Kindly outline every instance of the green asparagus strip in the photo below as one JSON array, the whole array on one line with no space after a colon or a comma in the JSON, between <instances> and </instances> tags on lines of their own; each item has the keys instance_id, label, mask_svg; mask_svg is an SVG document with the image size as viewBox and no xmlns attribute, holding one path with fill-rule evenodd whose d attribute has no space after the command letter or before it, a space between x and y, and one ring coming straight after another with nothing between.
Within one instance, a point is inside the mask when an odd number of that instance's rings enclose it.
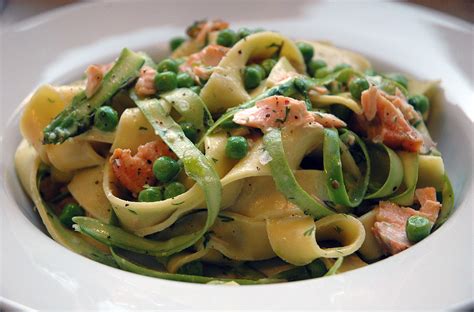
<instances>
[{"instance_id":1,"label":"green asparagus strip","mask_svg":"<svg viewBox=\"0 0 474 312\"><path fill-rule=\"evenodd\" d=\"M370 162L365 143L354 133L347 130L343 130L341 137L350 135L354 140L353 144L357 144L360 148L365 159L361 162L365 167L364 176L356 177L355 185L350 185L344 177L341 158L341 142L337 130L325 128L325 133L323 149L323 154L324 170L327 176L327 187L330 198L334 203L345 206L352 207L358 206L362 201L367 190L370 174ZM346 153L350 153L347 149Z\"/></svg>"},{"instance_id":2,"label":"green asparagus strip","mask_svg":"<svg viewBox=\"0 0 474 312\"><path fill-rule=\"evenodd\" d=\"M36 207L39 211L45 225L53 238L66 247L77 253L90 259L112 267L117 267L115 261L110 254L105 253L85 240L85 239L70 229L66 228L61 222L59 218L52 209L41 197L39 190L39 184L44 176L49 173L49 168L40 165L37 171L37 185L33 195L39 202L36 203Z\"/></svg>"},{"instance_id":3,"label":"green asparagus strip","mask_svg":"<svg viewBox=\"0 0 474 312\"><path fill-rule=\"evenodd\" d=\"M444 184L442 192L442 206L437 220L434 225L434 229L437 229L439 227L448 219L452 212L454 207L455 202L455 198L453 189L450 181L447 175L445 175L444 178Z\"/></svg>"},{"instance_id":4,"label":"green asparagus strip","mask_svg":"<svg viewBox=\"0 0 474 312\"><path fill-rule=\"evenodd\" d=\"M76 136L88 130L91 124L91 119L96 109L101 106L121 89L138 77L140 69L144 62L144 58L138 54L126 48L122 50L120 57L115 64L105 76L97 92L92 97L87 98L84 92L79 93L73 100L71 104L67 107L57 116L53 120L44 130L44 136L43 140L44 144L56 144L64 142L68 138Z\"/></svg>"},{"instance_id":5,"label":"green asparagus strip","mask_svg":"<svg viewBox=\"0 0 474 312\"><path fill-rule=\"evenodd\" d=\"M404 176L403 181L404 179L405 190L399 194L392 197L389 200L400 205L409 206L413 204L414 200L414 195L418 179L419 157L417 153L412 153L401 151L397 153L401 160L403 165Z\"/></svg>"},{"instance_id":6,"label":"green asparagus strip","mask_svg":"<svg viewBox=\"0 0 474 312\"><path fill-rule=\"evenodd\" d=\"M241 285L268 284L273 283L284 282L285 280L273 278L264 278L256 280L244 279L216 278L203 276L179 274L176 274L159 271L155 269L149 268L135 263L118 254L114 248L111 248L113 257L121 269L131 272L152 277L183 282L198 283L221 282L219 283L235 282Z\"/></svg>"},{"instance_id":7,"label":"green asparagus strip","mask_svg":"<svg viewBox=\"0 0 474 312\"><path fill-rule=\"evenodd\" d=\"M369 184L369 188L372 192L365 196L365 199L373 199L388 196L396 192L401 184L403 179L403 168L401 160L394 151L383 144L374 144L368 146L369 154L371 157L370 161L371 163L371 175ZM382 173L383 177L379 177ZM379 180L383 178L383 182Z\"/></svg>"},{"instance_id":8,"label":"green asparagus strip","mask_svg":"<svg viewBox=\"0 0 474 312\"><path fill-rule=\"evenodd\" d=\"M272 159L269 163L273 179L279 191L291 202L298 206L306 214L312 216L315 220L335 213L330 209L321 201L309 195L298 183L287 161L283 147L281 129L275 128L266 133L263 138L266 151L269 153Z\"/></svg>"},{"instance_id":9,"label":"green asparagus strip","mask_svg":"<svg viewBox=\"0 0 474 312\"><path fill-rule=\"evenodd\" d=\"M333 265L324 276L328 276L335 275L341 266L343 262L344 258L345 257L339 257Z\"/></svg>"},{"instance_id":10,"label":"green asparagus strip","mask_svg":"<svg viewBox=\"0 0 474 312\"><path fill-rule=\"evenodd\" d=\"M178 120L192 123L197 130L200 138L204 136L206 129L214 124L211 114L202 100L199 95L187 88L180 88L160 95L160 96L181 115L182 120Z\"/></svg>"},{"instance_id":11,"label":"green asparagus strip","mask_svg":"<svg viewBox=\"0 0 474 312\"><path fill-rule=\"evenodd\" d=\"M181 128L164 110L157 99L138 101L136 103L155 130L156 134L160 136L183 162L187 175L194 179L204 192L208 210L206 223L202 229L196 232L171 238L167 241L156 241L136 236L127 232L116 226L105 224L95 219L84 217L76 217L72 220L79 225L78 230L109 246L114 246L139 253L157 256L169 256L191 246L200 239L213 224L219 212L222 193L222 188L219 177L215 170L212 162L200 152L198 148L185 136Z\"/></svg>"}]
</instances>

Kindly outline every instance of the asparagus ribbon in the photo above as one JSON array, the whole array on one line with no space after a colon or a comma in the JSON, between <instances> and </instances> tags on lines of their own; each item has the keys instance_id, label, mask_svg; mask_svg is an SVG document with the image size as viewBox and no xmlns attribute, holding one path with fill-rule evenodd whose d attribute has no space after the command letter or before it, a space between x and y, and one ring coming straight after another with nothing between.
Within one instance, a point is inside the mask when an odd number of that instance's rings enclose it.
<instances>
[{"instance_id":1,"label":"asparagus ribbon","mask_svg":"<svg viewBox=\"0 0 474 312\"><path fill-rule=\"evenodd\" d=\"M126 48L121 51L120 56L113 67L106 74L97 92L92 97L87 98L84 91L79 93L73 100L71 104L67 107L57 116L53 120L44 130L44 135L43 140L44 144L57 144L62 143L69 138L76 136L86 131L90 128L91 119L95 110L111 98L121 89L138 77L140 68L145 61L142 56Z\"/></svg>"},{"instance_id":2,"label":"asparagus ribbon","mask_svg":"<svg viewBox=\"0 0 474 312\"><path fill-rule=\"evenodd\" d=\"M207 205L207 217L206 222L202 229L192 233L174 237L166 241L157 241L144 238L131 234L116 226L105 224L95 219L84 217L77 217L72 220L78 224L80 231L109 246L114 246L139 253L157 256L169 256L190 247L200 239L213 224L219 212L222 193L222 186L218 175L214 168L213 164L184 134L180 126L164 110L157 99L138 101L136 103L157 133L183 162L186 173L200 185L204 193Z\"/></svg>"}]
</instances>

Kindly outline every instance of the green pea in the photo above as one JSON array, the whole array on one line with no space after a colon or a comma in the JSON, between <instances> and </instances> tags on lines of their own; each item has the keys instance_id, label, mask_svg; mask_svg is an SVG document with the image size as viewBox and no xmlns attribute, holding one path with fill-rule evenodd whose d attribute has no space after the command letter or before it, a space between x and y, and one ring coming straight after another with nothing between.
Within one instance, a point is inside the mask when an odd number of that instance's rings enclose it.
<instances>
[{"instance_id":1,"label":"green pea","mask_svg":"<svg viewBox=\"0 0 474 312\"><path fill-rule=\"evenodd\" d=\"M376 71L373 69L366 69L364 72L365 75L368 76L376 76L378 75Z\"/></svg>"},{"instance_id":2,"label":"green pea","mask_svg":"<svg viewBox=\"0 0 474 312\"><path fill-rule=\"evenodd\" d=\"M217 37L216 43L219 45L227 47L231 47L237 42L238 38L237 34L232 30L230 29L225 29L220 31Z\"/></svg>"},{"instance_id":3,"label":"green pea","mask_svg":"<svg viewBox=\"0 0 474 312\"><path fill-rule=\"evenodd\" d=\"M193 86L189 88L191 90L195 93L199 95L201 90L201 87L199 86Z\"/></svg>"},{"instance_id":4,"label":"green pea","mask_svg":"<svg viewBox=\"0 0 474 312\"><path fill-rule=\"evenodd\" d=\"M408 88L408 81L406 77L405 76L398 73L393 73L385 75L385 77L392 80L396 82L402 86L406 88Z\"/></svg>"},{"instance_id":5,"label":"green pea","mask_svg":"<svg viewBox=\"0 0 474 312\"><path fill-rule=\"evenodd\" d=\"M275 65L276 65L277 61L275 59L269 58L270 59L266 59L263 61L261 63L262 68L265 70L265 75L268 76Z\"/></svg>"},{"instance_id":6,"label":"green pea","mask_svg":"<svg viewBox=\"0 0 474 312\"><path fill-rule=\"evenodd\" d=\"M336 79L339 82L345 84L347 84L350 79L353 75L353 72L349 70L345 70L341 71Z\"/></svg>"},{"instance_id":7,"label":"green pea","mask_svg":"<svg viewBox=\"0 0 474 312\"><path fill-rule=\"evenodd\" d=\"M320 79L325 77L331 73L331 71L328 67L324 67L319 69L318 69L315 73L314 77Z\"/></svg>"},{"instance_id":8,"label":"green pea","mask_svg":"<svg viewBox=\"0 0 474 312\"><path fill-rule=\"evenodd\" d=\"M246 138L245 138L241 136L232 136L227 139L227 141L225 149L226 155L228 158L235 159L240 159L244 158L247 154L249 146L248 145Z\"/></svg>"},{"instance_id":9,"label":"green pea","mask_svg":"<svg viewBox=\"0 0 474 312\"><path fill-rule=\"evenodd\" d=\"M174 179L179 173L181 168L178 162L171 158L167 156L162 156L155 160L153 167L153 172L156 178L161 182L168 182Z\"/></svg>"},{"instance_id":10,"label":"green pea","mask_svg":"<svg viewBox=\"0 0 474 312\"><path fill-rule=\"evenodd\" d=\"M95 113L94 119L94 123L95 127L102 131L104 131L109 132L114 130L118 124L119 118L117 111L112 108L113 107L107 106L102 106L97 109Z\"/></svg>"},{"instance_id":11,"label":"green pea","mask_svg":"<svg viewBox=\"0 0 474 312\"><path fill-rule=\"evenodd\" d=\"M164 194L164 198L166 199L173 198L177 196L186 192L186 188L185 187L182 183L178 182L172 182L165 186Z\"/></svg>"},{"instance_id":12,"label":"green pea","mask_svg":"<svg viewBox=\"0 0 474 312\"><path fill-rule=\"evenodd\" d=\"M163 200L163 191L161 187L148 187L140 192L138 196L139 203L140 202L154 202Z\"/></svg>"},{"instance_id":13,"label":"green pea","mask_svg":"<svg viewBox=\"0 0 474 312\"><path fill-rule=\"evenodd\" d=\"M242 39L252 34L252 31L250 29L246 28L240 28L237 32L238 37L241 39Z\"/></svg>"},{"instance_id":14,"label":"green pea","mask_svg":"<svg viewBox=\"0 0 474 312\"><path fill-rule=\"evenodd\" d=\"M171 51L172 51L176 50L180 45L186 41L186 39L182 37L175 37L170 40L169 44Z\"/></svg>"},{"instance_id":15,"label":"green pea","mask_svg":"<svg viewBox=\"0 0 474 312\"><path fill-rule=\"evenodd\" d=\"M414 107L415 109L416 110L423 114L429 110L430 104L429 100L426 96L419 94L421 95L415 95L408 98L408 103Z\"/></svg>"},{"instance_id":16,"label":"green pea","mask_svg":"<svg viewBox=\"0 0 474 312\"><path fill-rule=\"evenodd\" d=\"M327 63L323 60L319 59L320 60L310 60L307 65L307 70L308 74L313 78L316 72L316 71L322 68L327 67Z\"/></svg>"},{"instance_id":17,"label":"green pea","mask_svg":"<svg viewBox=\"0 0 474 312\"><path fill-rule=\"evenodd\" d=\"M198 137L198 133L196 128L192 123L188 122L181 122L180 125L185 135L188 139L194 143L196 142Z\"/></svg>"},{"instance_id":18,"label":"green pea","mask_svg":"<svg viewBox=\"0 0 474 312\"><path fill-rule=\"evenodd\" d=\"M408 239L412 242L418 242L425 238L430 234L431 230L431 225L428 219L424 217L420 216L412 216L407 220L406 227L406 232Z\"/></svg>"},{"instance_id":19,"label":"green pea","mask_svg":"<svg viewBox=\"0 0 474 312\"><path fill-rule=\"evenodd\" d=\"M244 85L246 89L251 89L255 88L259 86L261 82L261 73L258 69L254 67L249 66L244 69L243 79L244 81Z\"/></svg>"},{"instance_id":20,"label":"green pea","mask_svg":"<svg viewBox=\"0 0 474 312\"><path fill-rule=\"evenodd\" d=\"M71 228L74 223L72 220L73 217L79 216L83 216L86 214L85 213L84 209L77 204L73 203L72 203L65 205L59 217L59 219L63 225L67 227L67 228Z\"/></svg>"},{"instance_id":21,"label":"green pea","mask_svg":"<svg viewBox=\"0 0 474 312\"><path fill-rule=\"evenodd\" d=\"M313 58L314 54L314 50L313 46L307 43L303 42L297 42L296 45L300 51L303 56L305 62L307 63Z\"/></svg>"},{"instance_id":22,"label":"green pea","mask_svg":"<svg viewBox=\"0 0 474 312\"><path fill-rule=\"evenodd\" d=\"M178 64L175 60L171 59L168 58L161 61L157 66L157 71L160 73L171 71L170 72L178 73L179 69L179 65Z\"/></svg>"},{"instance_id":23,"label":"green pea","mask_svg":"<svg viewBox=\"0 0 474 312\"><path fill-rule=\"evenodd\" d=\"M266 72L265 70L261 65L257 64L253 64L249 66L252 67L258 70L258 71L260 75L261 79L262 80L266 78Z\"/></svg>"},{"instance_id":24,"label":"green pea","mask_svg":"<svg viewBox=\"0 0 474 312\"><path fill-rule=\"evenodd\" d=\"M177 75L177 86L180 88L189 88L193 86L194 84L194 79L188 73L182 72Z\"/></svg>"},{"instance_id":25,"label":"green pea","mask_svg":"<svg viewBox=\"0 0 474 312\"><path fill-rule=\"evenodd\" d=\"M185 264L178 269L177 273L180 274L193 275L198 276L202 276L203 274L203 266L201 262L199 261L194 261Z\"/></svg>"},{"instance_id":26,"label":"green pea","mask_svg":"<svg viewBox=\"0 0 474 312\"><path fill-rule=\"evenodd\" d=\"M222 128L226 130L230 130L235 129L240 127L242 126L236 123L232 121L234 120L227 120L223 122L222 122L220 126Z\"/></svg>"},{"instance_id":27,"label":"green pea","mask_svg":"<svg viewBox=\"0 0 474 312\"><path fill-rule=\"evenodd\" d=\"M351 66L347 64L341 63L343 64L339 64L334 67L333 72L340 72L336 80L342 83L347 83L352 75L353 73L349 70L344 70L351 68Z\"/></svg>"},{"instance_id":28,"label":"green pea","mask_svg":"<svg viewBox=\"0 0 474 312\"><path fill-rule=\"evenodd\" d=\"M158 73L155 77L155 86L159 93L160 92L164 92L173 90L178 87L177 86L177 77L175 73L170 71L165 71L167 72Z\"/></svg>"},{"instance_id":29,"label":"green pea","mask_svg":"<svg viewBox=\"0 0 474 312\"><path fill-rule=\"evenodd\" d=\"M333 68L333 72L336 72L342 70L342 69L351 68L351 65L344 63L342 63L337 65Z\"/></svg>"},{"instance_id":30,"label":"green pea","mask_svg":"<svg viewBox=\"0 0 474 312\"><path fill-rule=\"evenodd\" d=\"M368 89L369 89L369 84L367 80L363 78L355 78L354 80L353 78L349 85L349 89L351 94L354 99L360 100L362 92Z\"/></svg>"}]
</instances>

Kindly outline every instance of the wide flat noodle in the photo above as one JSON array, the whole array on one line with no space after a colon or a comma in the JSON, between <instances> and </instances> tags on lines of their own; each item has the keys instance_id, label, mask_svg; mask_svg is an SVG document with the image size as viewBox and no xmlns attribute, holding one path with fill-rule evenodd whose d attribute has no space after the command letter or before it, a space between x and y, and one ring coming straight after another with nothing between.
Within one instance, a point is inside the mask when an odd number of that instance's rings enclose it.
<instances>
[{"instance_id":1,"label":"wide flat noodle","mask_svg":"<svg viewBox=\"0 0 474 312\"><path fill-rule=\"evenodd\" d=\"M236 164L239 161L228 158L225 153L225 148L228 137L226 132L219 132L206 136L204 140L205 155L214 161L215 168L217 172L221 178L225 176Z\"/></svg>"},{"instance_id":2,"label":"wide flat noodle","mask_svg":"<svg viewBox=\"0 0 474 312\"><path fill-rule=\"evenodd\" d=\"M25 107L20 121L20 129L23 136L34 147L41 157L42 162L49 164L48 157L46 151L47 145L43 145L43 130L51 121L57 115L62 111L67 104L71 102L72 98L78 93L83 90L83 86L64 86L58 87L46 84L40 87L32 94L25 99L21 105Z\"/></svg>"},{"instance_id":3,"label":"wide flat noodle","mask_svg":"<svg viewBox=\"0 0 474 312\"><path fill-rule=\"evenodd\" d=\"M265 83L261 83L267 88L271 88L281 83L290 78L302 75L293 67L286 57L281 57L272 69L269 74L267 79L266 79Z\"/></svg>"},{"instance_id":4,"label":"wide flat noodle","mask_svg":"<svg viewBox=\"0 0 474 312\"><path fill-rule=\"evenodd\" d=\"M370 62L363 56L357 53L347 50L336 47L328 43L319 42L315 41L303 41L313 46L314 50L314 54L313 59L316 60L320 59L325 61L330 69L337 65L342 63L350 65L356 70L364 72L367 69L371 68Z\"/></svg>"},{"instance_id":5,"label":"wide flat noodle","mask_svg":"<svg viewBox=\"0 0 474 312\"><path fill-rule=\"evenodd\" d=\"M359 252L362 256L364 260L369 261L373 261L379 259L384 255L383 251L372 232L372 228L375 222L375 216L376 210L371 210L371 211L359 217L360 222L362 223L365 229L366 234L364 242L359 250Z\"/></svg>"},{"instance_id":6,"label":"wide flat noodle","mask_svg":"<svg viewBox=\"0 0 474 312\"><path fill-rule=\"evenodd\" d=\"M111 206L104 193L102 185L103 181L103 175L104 165L102 164L95 167L81 170L77 172L67 186L71 194L78 203L93 217L107 223L109 222L111 215Z\"/></svg>"},{"instance_id":7,"label":"wide flat noodle","mask_svg":"<svg viewBox=\"0 0 474 312\"><path fill-rule=\"evenodd\" d=\"M45 204L42 199L38 188L37 179L38 168L41 162L40 158L34 147L25 140L23 140L17 149L15 156L15 166L22 185L34 203L43 222L48 232L54 240L69 249L77 253L96 261L112 266L116 266L115 262L107 252L108 248L96 241L74 231L66 229L61 223L58 218Z\"/></svg>"},{"instance_id":8,"label":"wide flat noodle","mask_svg":"<svg viewBox=\"0 0 474 312\"><path fill-rule=\"evenodd\" d=\"M239 261L253 261L269 259L276 256L270 244L266 224L266 220L270 218L288 218L294 216L304 216L300 209L287 201L282 194L277 191L271 176L260 176L243 179L243 188L234 205L220 213L215 223L209 231L209 238L205 245L207 249L215 249L228 258ZM320 196L323 200L328 198L325 186L325 177L324 172L316 170L298 170L295 175L298 181L307 192L314 196ZM205 219L205 214L201 212L188 215L182 218L172 227L160 233L161 238L167 238L192 232L201 227ZM185 264L181 259L180 265ZM178 265L173 262L173 266Z\"/></svg>"},{"instance_id":9,"label":"wide flat noodle","mask_svg":"<svg viewBox=\"0 0 474 312\"><path fill-rule=\"evenodd\" d=\"M107 163L104 173L104 191L123 227L137 235L144 236L161 231L175 223L179 218L198 208L204 208L205 204L202 192L198 186L193 187L175 198L152 203L128 201L117 197L118 191L115 185L116 181L111 173L111 166ZM223 190L221 210L225 209L234 203L241 191L243 179L254 176L270 176L270 170L267 164L262 164L262 157L264 150L262 141L259 139L254 142L246 157L240 160L221 180ZM283 132L283 142L286 148L288 161L291 168L296 170L304 156L310 151L316 149L322 149L322 140L323 134L321 128L301 128ZM210 148L214 152L210 158L226 159L224 146ZM211 143L225 144L225 140L219 135L220 139ZM126 133L126 127L136 127L132 122L122 130ZM122 138L117 137L123 144L122 148L126 148L126 141L122 141ZM224 164L224 169L219 169L222 173L230 168ZM218 159L216 165L220 164ZM114 146L119 145L114 142Z\"/></svg>"},{"instance_id":10,"label":"wide flat noodle","mask_svg":"<svg viewBox=\"0 0 474 312\"><path fill-rule=\"evenodd\" d=\"M344 257L344 259L341 265L336 271L337 274L342 273L360 268L368 265L367 263L363 261L360 257L355 254L351 254L351 255ZM322 260L327 268L331 267L335 264L336 260L331 258L323 258Z\"/></svg>"},{"instance_id":11,"label":"wide flat noodle","mask_svg":"<svg viewBox=\"0 0 474 312\"><path fill-rule=\"evenodd\" d=\"M113 132L106 133L94 128L62 144L56 145L45 145L42 143L43 137L43 130L51 121L58 114L71 102L74 96L84 89L83 83L81 83L71 85L61 86L44 85L40 87L21 104L25 106L20 122L20 129L24 138L32 145L38 153L43 163L49 164L61 171L68 172L97 165L103 162L103 158L93 149L91 142L98 142L111 143L114 136Z\"/></svg>"},{"instance_id":12,"label":"wide flat noodle","mask_svg":"<svg viewBox=\"0 0 474 312\"><path fill-rule=\"evenodd\" d=\"M199 94L212 113L222 112L231 107L236 106L247 101L251 98L249 94L245 89L242 79L242 71L250 59L264 59L272 56L281 46L280 55L286 57L291 64L302 74L305 70L305 65L301 54L295 44L287 38L277 33L269 32L261 32L249 36L239 41L232 47L214 70L210 78Z\"/></svg>"},{"instance_id":13,"label":"wide flat noodle","mask_svg":"<svg viewBox=\"0 0 474 312\"><path fill-rule=\"evenodd\" d=\"M440 83L441 83L441 80L425 80L409 79L408 82L408 91L410 95L424 94L430 98L433 94L434 90L438 88Z\"/></svg>"},{"instance_id":14,"label":"wide flat noodle","mask_svg":"<svg viewBox=\"0 0 474 312\"><path fill-rule=\"evenodd\" d=\"M433 187L439 192L443 191L445 171L444 165L443 158L439 156L427 155L419 155L418 179L416 188Z\"/></svg>"},{"instance_id":15,"label":"wide flat noodle","mask_svg":"<svg viewBox=\"0 0 474 312\"><path fill-rule=\"evenodd\" d=\"M156 135L152 127L139 108L130 108L125 110L121 116L117 126L115 139L111 148L112 152L115 148L130 149L133 155L137 152L139 146L158 139L160 137Z\"/></svg>"},{"instance_id":16,"label":"wide flat noodle","mask_svg":"<svg viewBox=\"0 0 474 312\"><path fill-rule=\"evenodd\" d=\"M292 216L284 218L272 219L267 220L267 229L268 235L272 248L278 256L287 262L296 265L306 265L318 258L337 258L350 255L357 251L365 240L365 231L363 226L360 221L350 215L342 214L335 214L323 218L315 222L310 216ZM341 243L342 247L322 248L318 245L318 241L331 240L335 240Z\"/></svg>"},{"instance_id":17,"label":"wide flat noodle","mask_svg":"<svg viewBox=\"0 0 474 312\"><path fill-rule=\"evenodd\" d=\"M235 260L248 261L253 261L267 259L274 257L275 255L272 249L267 236L265 221L247 217L234 213L226 212L221 213L211 229L210 239L207 246L217 250L227 257Z\"/></svg>"},{"instance_id":18,"label":"wide flat noodle","mask_svg":"<svg viewBox=\"0 0 474 312\"><path fill-rule=\"evenodd\" d=\"M235 204L227 209L227 211L237 213L258 220L265 220L271 218L279 218L294 215L304 215L302 211L298 207L287 200L284 195L277 190L271 176L263 176L259 177L251 177L244 180L241 194ZM323 171L315 170L296 170L295 175L296 179L303 189L311 195L322 200L328 200L327 188L325 187L326 177Z\"/></svg>"},{"instance_id":19,"label":"wide flat noodle","mask_svg":"<svg viewBox=\"0 0 474 312\"><path fill-rule=\"evenodd\" d=\"M309 92L310 98L315 107L325 107L330 106L334 104L339 104L344 106L348 108L357 114L362 114L362 108L352 97L348 92L337 94L339 95L321 95L317 93L313 92Z\"/></svg>"},{"instance_id":20,"label":"wide flat noodle","mask_svg":"<svg viewBox=\"0 0 474 312\"><path fill-rule=\"evenodd\" d=\"M64 143L55 145L48 145L46 151L51 165L63 172L70 172L76 170L95 166L103 163L105 159L96 152L89 142L74 138L66 141Z\"/></svg>"}]
</instances>

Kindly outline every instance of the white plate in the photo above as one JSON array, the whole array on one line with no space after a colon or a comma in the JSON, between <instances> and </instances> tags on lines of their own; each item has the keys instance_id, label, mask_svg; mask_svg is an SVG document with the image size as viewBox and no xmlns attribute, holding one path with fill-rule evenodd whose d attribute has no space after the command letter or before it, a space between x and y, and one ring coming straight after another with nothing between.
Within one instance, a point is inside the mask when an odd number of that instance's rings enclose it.
<instances>
[{"instance_id":1,"label":"white plate","mask_svg":"<svg viewBox=\"0 0 474 312\"><path fill-rule=\"evenodd\" d=\"M473 299L472 212L473 203L472 142L473 99L472 78L472 26L446 16L399 4L382 2L343 2L335 3L287 2L258 2L178 1L150 2L110 2L80 4L37 17L7 29L2 33L1 89L1 204L1 295L10 300L36 309L175 308L341 308L446 308L468 303ZM415 247L368 267L333 277L275 285L234 287L188 284L150 278L110 268L72 253L50 239L42 230L41 223L21 189L13 168L13 153L20 139L18 124L21 100L38 85L46 82L61 83L77 77L91 63L109 60L117 55L122 47L163 51L170 37L183 33L184 26L201 17L221 17L232 22L232 27L247 26L278 30L292 37L331 40L337 44L363 53L373 60L377 68L394 69L428 79L441 78L446 102L441 115L431 127L442 152L456 192L457 204L455 213L442 228Z\"/></svg>"}]
</instances>

